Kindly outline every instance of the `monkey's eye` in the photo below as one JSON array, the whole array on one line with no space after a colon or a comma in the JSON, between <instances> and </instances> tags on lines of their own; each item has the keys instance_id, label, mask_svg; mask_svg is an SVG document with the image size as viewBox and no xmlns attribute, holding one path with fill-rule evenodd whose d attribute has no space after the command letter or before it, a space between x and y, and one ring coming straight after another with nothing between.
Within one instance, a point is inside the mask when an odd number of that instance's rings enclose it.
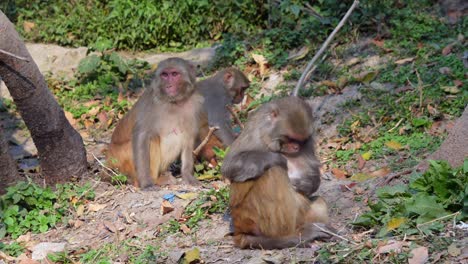
<instances>
[{"instance_id":1,"label":"monkey's eye","mask_svg":"<svg viewBox=\"0 0 468 264\"><path fill-rule=\"evenodd\" d=\"M170 74L174 77L178 76L180 74L177 72L173 72Z\"/></svg>"},{"instance_id":2,"label":"monkey's eye","mask_svg":"<svg viewBox=\"0 0 468 264\"><path fill-rule=\"evenodd\" d=\"M166 72L162 72L164 73L161 73L161 76L164 78L166 78L170 75Z\"/></svg>"}]
</instances>

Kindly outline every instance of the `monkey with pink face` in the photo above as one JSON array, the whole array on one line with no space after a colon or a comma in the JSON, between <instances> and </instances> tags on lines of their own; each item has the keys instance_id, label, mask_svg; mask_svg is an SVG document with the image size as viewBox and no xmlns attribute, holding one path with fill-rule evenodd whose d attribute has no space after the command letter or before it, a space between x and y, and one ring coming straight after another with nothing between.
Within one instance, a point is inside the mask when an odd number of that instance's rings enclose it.
<instances>
[{"instance_id":1,"label":"monkey with pink face","mask_svg":"<svg viewBox=\"0 0 468 264\"><path fill-rule=\"evenodd\" d=\"M150 86L138 100L134 106L120 121L114 130L108 150L106 154L111 167L116 168L130 177L134 185L144 189L152 186L158 182L159 175L166 170L170 164L180 157L182 161L182 177L185 182L192 184L200 184L193 176L194 159L193 154L195 143L198 138L201 122L206 116L203 110L203 98L195 88L195 69L192 64L182 58L169 58L160 62Z\"/></svg>"}]
</instances>

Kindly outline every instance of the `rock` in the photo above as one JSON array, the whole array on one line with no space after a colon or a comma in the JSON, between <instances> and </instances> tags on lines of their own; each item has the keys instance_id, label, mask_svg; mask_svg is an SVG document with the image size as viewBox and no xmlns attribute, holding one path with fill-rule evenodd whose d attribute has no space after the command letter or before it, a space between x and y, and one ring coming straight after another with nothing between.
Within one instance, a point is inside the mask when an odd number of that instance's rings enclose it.
<instances>
[{"instance_id":1,"label":"rock","mask_svg":"<svg viewBox=\"0 0 468 264\"><path fill-rule=\"evenodd\" d=\"M27 43L26 46L36 64L38 65L40 71L44 74L49 72L56 78L62 78L69 81L72 78L81 59L85 58L88 51L87 47L73 48L69 48L51 44L43 44ZM206 68L213 59L215 55L216 48L212 47L205 48L199 48L188 51L176 53L164 53L160 54L140 53L133 54L126 52L117 52L123 57L127 59L138 59L146 61L153 65L157 64L161 61L170 57L180 57L189 60L202 67Z\"/></svg>"},{"instance_id":2,"label":"rock","mask_svg":"<svg viewBox=\"0 0 468 264\"><path fill-rule=\"evenodd\" d=\"M54 77L67 79L67 80L72 78L80 60L87 56L86 55L88 49L84 47L76 48L68 48L50 44L40 44L26 43L26 47L37 65L40 71L44 74L50 72Z\"/></svg>"},{"instance_id":3,"label":"rock","mask_svg":"<svg viewBox=\"0 0 468 264\"><path fill-rule=\"evenodd\" d=\"M56 243L44 242L38 244L32 248L32 259L35 260L41 260L46 258L48 253L55 252L60 252L65 250L65 247L66 243Z\"/></svg>"},{"instance_id":4,"label":"rock","mask_svg":"<svg viewBox=\"0 0 468 264\"><path fill-rule=\"evenodd\" d=\"M462 165L465 159L468 155L468 150L467 146L468 138L468 107L466 107L462 115L456 122L454 126L450 131L448 136L438 149L433 153L425 160L418 165L418 170L425 170L428 168L428 164L427 160L447 160L452 167L457 167Z\"/></svg>"}]
</instances>

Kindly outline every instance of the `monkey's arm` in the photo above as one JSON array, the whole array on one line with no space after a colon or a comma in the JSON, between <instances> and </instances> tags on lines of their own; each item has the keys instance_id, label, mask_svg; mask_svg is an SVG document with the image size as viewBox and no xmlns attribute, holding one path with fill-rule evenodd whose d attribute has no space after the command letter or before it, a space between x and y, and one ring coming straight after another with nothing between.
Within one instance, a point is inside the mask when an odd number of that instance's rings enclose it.
<instances>
[{"instance_id":1,"label":"monkey's arm","mask_svg":"<svg viewBox=\"0 0 468 264\"><path fill-rule=\"evenodd\" d=\"M285 158L281 154L277 153L261 151L244 151L246 152L241 152L232 156L227 155L224 161L221 169L223 176L235 182L243 182L252 179L254 179L264 174L265 171L272 167L276 166L280 166L287 170L287 163Z\"/></svg>"},{"instance_id":2,"label":"monkey's arm","mask_svg":"<svg viewBox=\"0 0 468 264\"><path fill-rule=\"evenodd\" d=\"M137 177L139 183L139 187L142 189L153 186L153 183L150 174L150 141L149 134L140 129L137 124L134 129L132 138L133 144L133 150L134 156L133 154L134 161Z\"/></svg>"}]
</instances>

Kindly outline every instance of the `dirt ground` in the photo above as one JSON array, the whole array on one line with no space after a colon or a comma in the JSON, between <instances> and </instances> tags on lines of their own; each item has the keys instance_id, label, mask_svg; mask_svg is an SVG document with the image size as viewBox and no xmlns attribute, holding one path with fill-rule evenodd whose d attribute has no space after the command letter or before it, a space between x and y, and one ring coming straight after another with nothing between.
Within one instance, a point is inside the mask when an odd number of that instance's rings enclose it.
<instances>
[{"instance_id":1,"label":"dirt ground","mask_svg":"<svg viewBox=\"0 0 468 264\"><path fill-rule=\"evenodd\" d=\"M96 180L96 176L102 176L109 173L96 159L105 162L102 152L110 138L112 131L101 131L98 136L90 136L88 131L80 130L87 149L92 177L83 180L90 181L95 189L96 199L84 207L82 211L73 212L67 225L63 225L41 234L33 234L30 240L33 245L42 242L65 243L67 250L71 252L85 252L91 249L96 249L107 243L117 243L130 238L140 238L140 244L134 246L144 248L147 241L153 245L158 245L165 256L157 260L161 263L177 263L183 253L195 247L199 248L201 260L205 263L271 263L314 262L315 251L325 242L317 242L310 248L303 249L295 248L280 250L241 250L234 248L231 240L224 236L229 233L229 222L226 215L216 214L207 220L203 220L198 230L192 230L188 235L181 232L169 236L157 237L161 225L173 218L179 218L187 205L192 200L175 197L173 204L174 211L162 216L161 209L164 195L197 192L214 188L219 188L226 185L224 181L204 182L203 187L195 188L181 184L164 187L159 190L141 191L130 186L116 187L104 181ZM373 189L382 179L373 179L348 187L351 181L339 179L332 174L330 168L323 166L322 181L318 194L324 197L329 204L331 224L343 237L348 238L353 234L362 232L354 229L350 224L367 206L366 202L372 195ZM339 94L317 97L310 101L315 110L320 158L325 162L330 152L335 150L328 140L338 134L336 127L348 113L341 113L338 106L349 101L360 100L359 86L348 86ZM26 175L34 177L38 165L37 152L27 130L18 117L11 116L4 112L0 112L0 119L11 142L11 152L19 162ZM359 64L363 67L371 67L381 64L386 58L370 56ZM128 256L122 255L112 259L119 263L125 263ZM368 166L378 167L378 161Z\"/></svg>"}]
</instances>

